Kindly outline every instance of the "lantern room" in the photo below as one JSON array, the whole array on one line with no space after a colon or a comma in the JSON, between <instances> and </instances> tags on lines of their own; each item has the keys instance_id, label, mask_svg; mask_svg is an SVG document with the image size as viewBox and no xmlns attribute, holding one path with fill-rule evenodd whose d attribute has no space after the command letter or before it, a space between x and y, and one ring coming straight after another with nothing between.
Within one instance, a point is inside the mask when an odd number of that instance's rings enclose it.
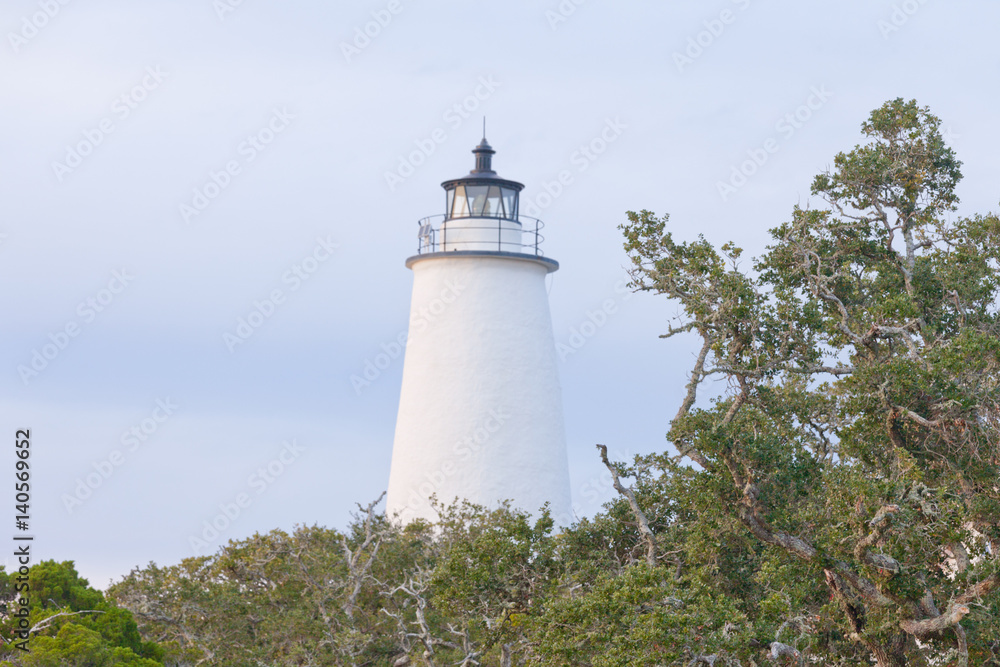
<instances>
[{"instance_id":1,"label":"lantern room","mask_svg":"<svg viewBox=\"0 0 1000 667\"><path fill-rule=\"evenodd\" d=\"M442 186L446 192L446 205L445 220L457 218L495 218L514 221L518 221L518 202L519 192L524 188L522 184L500 178L492 168L491 161L495 152L484 137L480 144L472 151L476 158L475 168L465 177L444 182Z\"/></svg>"},{"instance_id":2,"label":"lantern room","mask_svg":"<svg viewBox=\"0 0 1000 667\"><path fill-rule=\"evenodd\" d=\"M492 168L492 158L495 152L484 136L481 142L472 151L475 156L475 167L466 176L441 183L446 195L445 213L424 218L419 221L418 242L418 256L447 252L497 253L540 258L544 255L539 246L543 238L540 232L544 224L533 217L522 215L519 210L519 195L524 186L520 183L500 178ZM558 267L557 263L550 261L547 266Z\"/></svg>"}]
</instances>

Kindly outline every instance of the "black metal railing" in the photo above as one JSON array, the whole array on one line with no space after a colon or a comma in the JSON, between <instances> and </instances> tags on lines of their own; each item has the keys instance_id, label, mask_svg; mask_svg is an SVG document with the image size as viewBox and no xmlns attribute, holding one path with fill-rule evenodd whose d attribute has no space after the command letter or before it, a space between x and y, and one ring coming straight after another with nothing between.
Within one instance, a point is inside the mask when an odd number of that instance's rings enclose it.
<instances>
[{"instance_id":1,"label":"black metal railing","mask_svg":"<svg viewBox=\"0 0 1000 667\"><path fill-rule=\"evenodd\" d=\"M544 239L541 233L544 223L536 218L521 215L516 220L488 217L447 217L443 215L427 216L418 221L418 254L466 250L484 250L534 255L540 257L545 256L539 245ZM467 232L480 230L496 231L495 241L491 234L478 235L474 238L467 238ZM520 223L521 229L509 226L505 227L503 223ZM509 240L516 233L520 241ZM452 239L447 238L450 230L452 234Z\"/></svg>"}]
</instances>

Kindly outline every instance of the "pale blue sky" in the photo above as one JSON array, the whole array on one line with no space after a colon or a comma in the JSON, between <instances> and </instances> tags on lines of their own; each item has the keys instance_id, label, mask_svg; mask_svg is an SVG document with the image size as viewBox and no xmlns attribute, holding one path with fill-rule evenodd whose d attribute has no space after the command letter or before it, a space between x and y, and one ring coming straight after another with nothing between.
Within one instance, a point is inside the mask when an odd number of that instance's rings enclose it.
<instances>
[{"instance_id":1,"label":"pale blue sky","mask_svg":"<svg viewBox=\"0 0 1000 667\"><path fill-rule=\"evenodd\" d=\"M581 514L592 514L609 495L592 445L601 441L620 455L661 449L692 358L687 341L657 339L674 308L659 298L621 294L625 260L617 227L631 208L669 212L678 236L733 240L756 253L794 205L808 203L811 177L860 140L859 126L871 109L896 96L915 98L941 116L964 165L962 212L996 210L1000 178L996 124L1000 5L986 0L849 0L833 3L752 0L660 3L588 0L556 23L560 2L459 3L388 1L346 3L245 0L221 19L211 1L5 0L0 11L0 304L0 426L8 433L27 425L35 436L33 524L39 558L72 559L98 586L151 559L165 565L194 554L189 539L243 491L253 498L220 539L301 523L343 526L354 501L368 502L385 488L402 364L397 358L359 396L349 381L406 329L411 275L402 263L416 248L416 219L443 211L441 181L467 173L485 113L500 175L523 182L531 202L565 169L573 181L537 215L547 221L545 251L562 264L549 292L557 340L562 344L608 298L617 311L561 368L575 499ZM277 288L286 298L253 336L231 353L222 337ZM393 190L384 176L440 128L446 140ZM231 161L239 170L204 211L186 221L180 210ZM120 466L71 514L63 499L118 450ZM17 370L68 326L78 334L26 384ZM746 184L722 197L717 184L766 144L773 148ZM315 251L318 237L339 247L299 287L285 275ZM376 12L392 17L363 50L346 58L342 49ZM52 166L103 125L111 130L72 172ZM250 480L293 439L303 448L272 482ZM580 148L600 137L609 120L621 131L597 159L581 158ZM126 446L121 435L146 420L146 441ZM259 151L244 141L267 128L274 140ZM471 96L469 119L448 111ZM153 411L168 398L177 409ZM99 314L86 300L107 301Z\"/></svg>"}]
</instances>

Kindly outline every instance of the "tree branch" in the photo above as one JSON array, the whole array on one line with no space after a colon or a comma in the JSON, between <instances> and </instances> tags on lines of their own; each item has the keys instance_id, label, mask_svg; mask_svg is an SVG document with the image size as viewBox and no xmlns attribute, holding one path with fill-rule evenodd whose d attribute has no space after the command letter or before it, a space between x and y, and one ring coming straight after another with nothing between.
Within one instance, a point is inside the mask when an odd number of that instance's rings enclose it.
<instances>
[{"instance_id":1,"label":"tree branch","mask_svg":"<svg viewBox=\"0 0 1000 667\"><path fill-rule=\"evenodd\" d=\"M652 566L656 566L656 544L655 537L650 528L647 518L639 506L632 490L621 484L617 470L610 462L607 455L607 446L600 444L595 445L600 452L602 461L612 475L614 488L626 499L634 515L641 535L646 544L646 562Z\"/></svg>"},{"instance_id":2,"label":"tree branch","mask_svg":"<svg viewBox=\"0 0 1000 667\"><path fill-rule=\"evenodd\" d=\"M958 624L970 611L968 606L961 604L957 604L953 602L943 614L934 618L921 620L905 620L900 623L900 627L906 632L920 638L943 631Z\"/></svg>"},{"instance_id":3,"label":"tree branch","mask_svg":"<svg viewBox=\"0 0 1000 667\"><path fill-rule=\"evenodd\" d=\"M971 587L952 601L944 612L937 617L921 620L905 620L900 623L900 627L906 632L920 638L957 626L960 622L970 611L968 604L989 594L1000 585L1000 576L993 574Z\"/></svg>"},{"instance_id":4,"label":"tree branch","mask_svg":"<svg viewBox=\"0 0 1000 667\"><path fill-rule=\"evenodd\" d=\"M107 612L95 610L83 610L85 611L69 612L61 612L48 617L31 627L28 633L36 633L46 629L50 626L52 621L56 618L64 616L73 616L83 614L101 614Z\"/></svg>"},{"instance_id":5,"label":"tree branch","mask_svg":"<svg viewBox=\"0 0 1000 667\"><path fill-rule=\"evenodd\" d=\"M675 424L690 411L696 400L698 387L705 376L704 366L712 344L712 338L705 336L703 345L691 374L691 378L687 386L687 394L671 424ZM680 458L687 456L707 470L712 469L711 463L698 451L692 446L677 449Z\"/></svg>"},{"instance_id":6,"label":"tree branch","mask_svg":"<svg viewBox=\"0 0 1000 667\"><path fill-rule=\"evenodd\" d=\"M771 643L770 648L770 658L773 660L777 660L782 657L789 657L795 660L800 658L800 652L793 647L776 641Z\"/></svg>"},{"instance_id":7,"label":"tree branch","mask_svg":"<svg viewBox=\"0 0 1000 667\"><path fill-rule=\"evenodd\" d=\"M695 402L697 395L697 389L704 376L704 367L707 356L711 349L712 341L710 338L706 337L691 374L691 378L686 388L687 392L684 400L677 413L672 421L676 422L686 415Z\"/></svg>"},{"instance_id":8,"label":"tree branch","mask_svg":"<svg viewBox=\"0 0 1000 667\"><path fill-rule=\"evenodd\" d=\"M374 531L374 508L382 499L387 494L383 491L378 498L362 509L365 513L364 527L365 533L365 538L361 545L355 550L351 551L346 535L341 535L341 544L345 557L349 576L352 581L351 591L343 606L345 614L352 622L358 598L365 582L373 565L381 544L382 533ZM361 556L374 544L372 550L364 564L360 562Z\"/></svg>"},{"instance_id":9,"label":"tree branch","mask_svg":"<svg viewBox=\"0 0 1000 667\"><path fill-rule=\"evenodd\" d=\"M898 561L884 554L873 554L868 550L882 539L890 524L891 516L901 509L896 505L888 505L883 507L869 523L874 529L855 545L854 554L858 561L885 570L895 573L901 572L902 568Z\"/></svg>"}]
</instances>

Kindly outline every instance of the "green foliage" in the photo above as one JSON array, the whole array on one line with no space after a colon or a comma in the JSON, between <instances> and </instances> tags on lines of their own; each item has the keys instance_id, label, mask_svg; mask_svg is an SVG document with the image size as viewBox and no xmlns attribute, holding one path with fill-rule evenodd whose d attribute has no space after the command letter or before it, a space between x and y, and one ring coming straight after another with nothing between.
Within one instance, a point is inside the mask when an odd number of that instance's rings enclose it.
<instances>
[{"instance_id":1,"label":"green foliage","mask_svg":"<svg viewBox=\"0 0 1000 667\"><path fill-rule=\"evenodd\" d=\"M661 567L653 568L642 563L619 574L606 574L581 594L558 599L533 624L537 655L548 665L573 665L588 664L601 667L638 667L653 664L687 664L692 650L700 656L706 646L711 646L716 655L733 657L750 653L746 647L752 643L746 620L735 600L724 593L696 583L676 580L673 568Z\"/></svg>"},{"instance_id":2,"label":"green foliage","mask_svg":"<svg viewBox=\"0 0 1000 667\"><path fill-rule=\"evenodd\" d=\"M109 603L101 592L90 587L89 582L78 574L72 562L43 561L31 567L28 575L29 625L31 629L28 654L16 648L18 620L8 613L0 626L0 635L4 640L1 665L25 665L31 667L53 667L61 665L151 667L162 664L163 650L154 642L144 642L131 612ZM15 586L19 582L18 575L5 573L0 567L0 591L7 609L13 611L18 608Z\"/></svg>"},{"instance_id":3,"label":"green foliage","mask_svg":"<svg viewBox=\"0 0 1000 667\"><path fill-rule=\"evenodd\" d=\"M533 525L527 515L503 509L492 512L475 513L454 509L444 516L439 526L444 529L441 538L447 547L438 560L431 583L435 591L434 600L438 605L474 618L479 629L502 628L512 623L512 619L529 611L534 601L547 597L558 565L554 558L554 543L550 536L553 523L547 513Z\"/></svg>"},{"instance_id":4,"label":"green foliage","mask_svg":"<svg viewBox=\"0 0 1000 667\"><path fill-rule=\"evenodd\" d=\"M88 581L79 577L72 562L57 563L53 561L44 561L32 567L30 575L33 604L42 609L68 609L72 611L94 609L104 600L101 592L90 588Z\"/></svg>"},{"instance_id":5,"label":"green foliage","mask_svg":"<svg viewBox=\"0 0 1000 667\"><path fill-rule=\"evenodd\" d=\"M110 646L100 634L77 624L65 624L54 637L42 636L31 641L31 651L20 662L26 667L158 667L163 664L155 660L141 657L128 648Z\"/></svg>"},{"instance_id":6,"label":"green foliage","mask_svg":"<svg viewBox=\"0 0 1000 667\"><path fill-rule=\"evenodd\" d=\"M442 522L434 527L416 523L403 528L390 525L370 508L346 533L315 527L300 527L290 534L279 531L228 544L212 557L188 560L167 569L153 565L133 572L109 591L122 604L135 611L147 635L162 637L171 654L222 666L255 664L288 665L388 664L404 655L429 664L449 664L476 655L500 652L502 642L517 641L523 633L523 620L557 582L551 519L546 515L534 522L525 514L505 508L491 511L469 505L442 510Z\"/></svg>"}]
</instances>

